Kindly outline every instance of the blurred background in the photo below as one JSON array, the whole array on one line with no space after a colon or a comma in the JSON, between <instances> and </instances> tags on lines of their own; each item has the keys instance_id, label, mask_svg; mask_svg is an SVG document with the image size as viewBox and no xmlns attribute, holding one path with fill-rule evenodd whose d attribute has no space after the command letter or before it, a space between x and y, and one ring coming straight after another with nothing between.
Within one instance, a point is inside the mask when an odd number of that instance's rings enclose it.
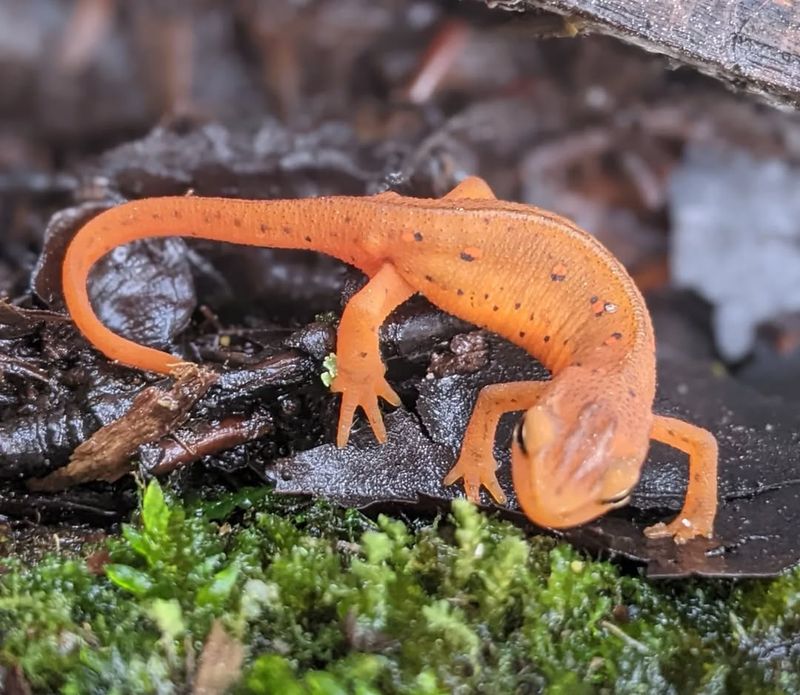
<instances>
[{"instance_id":1,"label":"blurred background","mask_svg":"<svg viewBox=\"0 0 800 695\"><path fill-rule=\"evenodd\" d=\"M91 0L5 0L0 6L0 294L13 298L25 295L49 215L64 203L163 192L165 176L173 186L219 193L219 170L239 167L239 184L257 170L271 169L268 183L254 174L236 195L289 195L278 183L292 171L294 194L368 192L388 186L418 195L440 195L461 177L475 172L489 180L500 196L536 204L572 218L603 240L625 263L654 301L666 290L691 290L668 298L680 305L693 356L714 356L755 388L800 399L800 209L800 133L797 116L732 91L690 69L602 36L572 37L577 28L555 14L494 12L481 3L391 0L183 2ZM138 143L111 161L98 156L125 142Z\"/></svg>"}]
</instances>

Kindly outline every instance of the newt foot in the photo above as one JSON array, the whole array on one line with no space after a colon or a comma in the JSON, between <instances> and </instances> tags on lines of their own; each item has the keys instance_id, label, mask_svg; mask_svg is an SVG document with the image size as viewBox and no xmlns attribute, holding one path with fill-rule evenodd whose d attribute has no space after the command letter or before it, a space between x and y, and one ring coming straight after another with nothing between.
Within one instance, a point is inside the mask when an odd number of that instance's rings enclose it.
<instances>
[{"instance_id":1,"label":"newt foot","mask_svg":"<svg viewBox=\"0 0 800 695\"><path fill-rule=\"evenodd\" d=\"M179 361L176 357L176 361L168 364L169 372L170 376L177 378L180 378L192 373L200 371L200 366L196 363L188 361Z\"/></svg>"},{"instance_id":2,"label":"newt foot","mask_svg":"<svg viewBox=\"0 0 800 695\"><path fill-rule=\"evenodd\" d=\"M399 406L402 401L383 376L375 372L366 371L360 375L361 379L354 379L340 369L339 373L334 378L330 387L331 392L342 394L337 434L337 447L342 448L347 445L356 410L359 406L364 412L379 443L385 443L387 437L382 415L378 403L379 396L393 406Z\"/></svg>"},{"instance_id":3,"label":"newt foot","mask_svg":"<svg viewBox=\"0 0 800 695\"><path fill-rule=\"evenodd\" d=\"M644 534L649 538L653 539L666 538L672 538L675 543L681 545L694 538L698 537L711 538L713 535L711 521L702 520L695 522L681 514L677 518L668 523L660 522L644 529Z\"/></svg>"},{"instance_id":4,"label":"newt foot","mask_svg":"<svg viewBox=\"0 0 800 695\"><path fill-rule=\"evenodd\" d=\"M463 478L466 497L474 503L479 503L481 487L485 487L497 503L504 504L508 499L499 484L496 474L497 464L493 456L484 456L478 453L470 453L462 451L456 463L443 480L444 485L449 486Z\"/></svg>"}]
</instances>

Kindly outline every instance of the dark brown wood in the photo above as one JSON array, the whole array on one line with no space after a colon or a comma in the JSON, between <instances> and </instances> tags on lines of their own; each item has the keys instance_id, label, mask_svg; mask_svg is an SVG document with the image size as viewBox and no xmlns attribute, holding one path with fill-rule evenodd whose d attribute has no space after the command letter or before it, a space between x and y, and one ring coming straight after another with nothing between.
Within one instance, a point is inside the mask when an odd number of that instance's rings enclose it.
<instances>
[{"instance_id":1,"label":"dark brown wood","mask_svg":"<svg viewBox=\"0 0 800 695\"><path fill-rule=\"evenodd\" d=\"M612 35L653 52L662 53L740 88L759 93L779 102L800 106L800 2L796 0L517 0L513 2L487 3L516 9L530 7L554 12L568 17L572 27L581 32L593 31Z\"/></svg>"}]
</instances>

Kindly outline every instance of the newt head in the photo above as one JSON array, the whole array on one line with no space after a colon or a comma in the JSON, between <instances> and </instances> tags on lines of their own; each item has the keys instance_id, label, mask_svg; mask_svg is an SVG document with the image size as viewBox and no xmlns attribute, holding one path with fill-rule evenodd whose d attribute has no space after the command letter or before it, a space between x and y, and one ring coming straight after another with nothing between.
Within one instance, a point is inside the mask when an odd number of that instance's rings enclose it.
<instances>
[{"instance_id":1,"label":"newt head","mask_svg":"<svg viewBox=\"0 0 800 695\"><path fill-rule=\"evenodd\" d=\"M634 423L633 430L643 430L643 435L618 426L623 419L617 416L611 403L594 400L578 406L555 389L535 406L526 411L516 428L512 442L512 470L514 485L520 506L531 520L544 527L563 528L580 525L628 502L633 488L638 481L642 464L647 452L649 424Z\"/></svg>"}]
</instances>

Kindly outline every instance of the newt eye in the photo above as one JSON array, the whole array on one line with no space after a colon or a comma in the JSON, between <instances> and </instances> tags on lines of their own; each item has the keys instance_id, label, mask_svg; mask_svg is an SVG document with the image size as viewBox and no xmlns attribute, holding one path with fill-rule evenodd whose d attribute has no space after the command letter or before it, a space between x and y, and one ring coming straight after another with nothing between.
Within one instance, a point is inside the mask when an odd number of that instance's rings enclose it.
<instances>
[{"instance_id":1,"label":"newt eye","mask_svg":"<svg viewBox=\"0 0 800 695\"><path fill-rule=\"evenodd\" d=\"M517 423L514 430L513 437L523 454L528 455L527 448L525 442L525 415L523 415Z\"/></svg>"}]
</instances>

